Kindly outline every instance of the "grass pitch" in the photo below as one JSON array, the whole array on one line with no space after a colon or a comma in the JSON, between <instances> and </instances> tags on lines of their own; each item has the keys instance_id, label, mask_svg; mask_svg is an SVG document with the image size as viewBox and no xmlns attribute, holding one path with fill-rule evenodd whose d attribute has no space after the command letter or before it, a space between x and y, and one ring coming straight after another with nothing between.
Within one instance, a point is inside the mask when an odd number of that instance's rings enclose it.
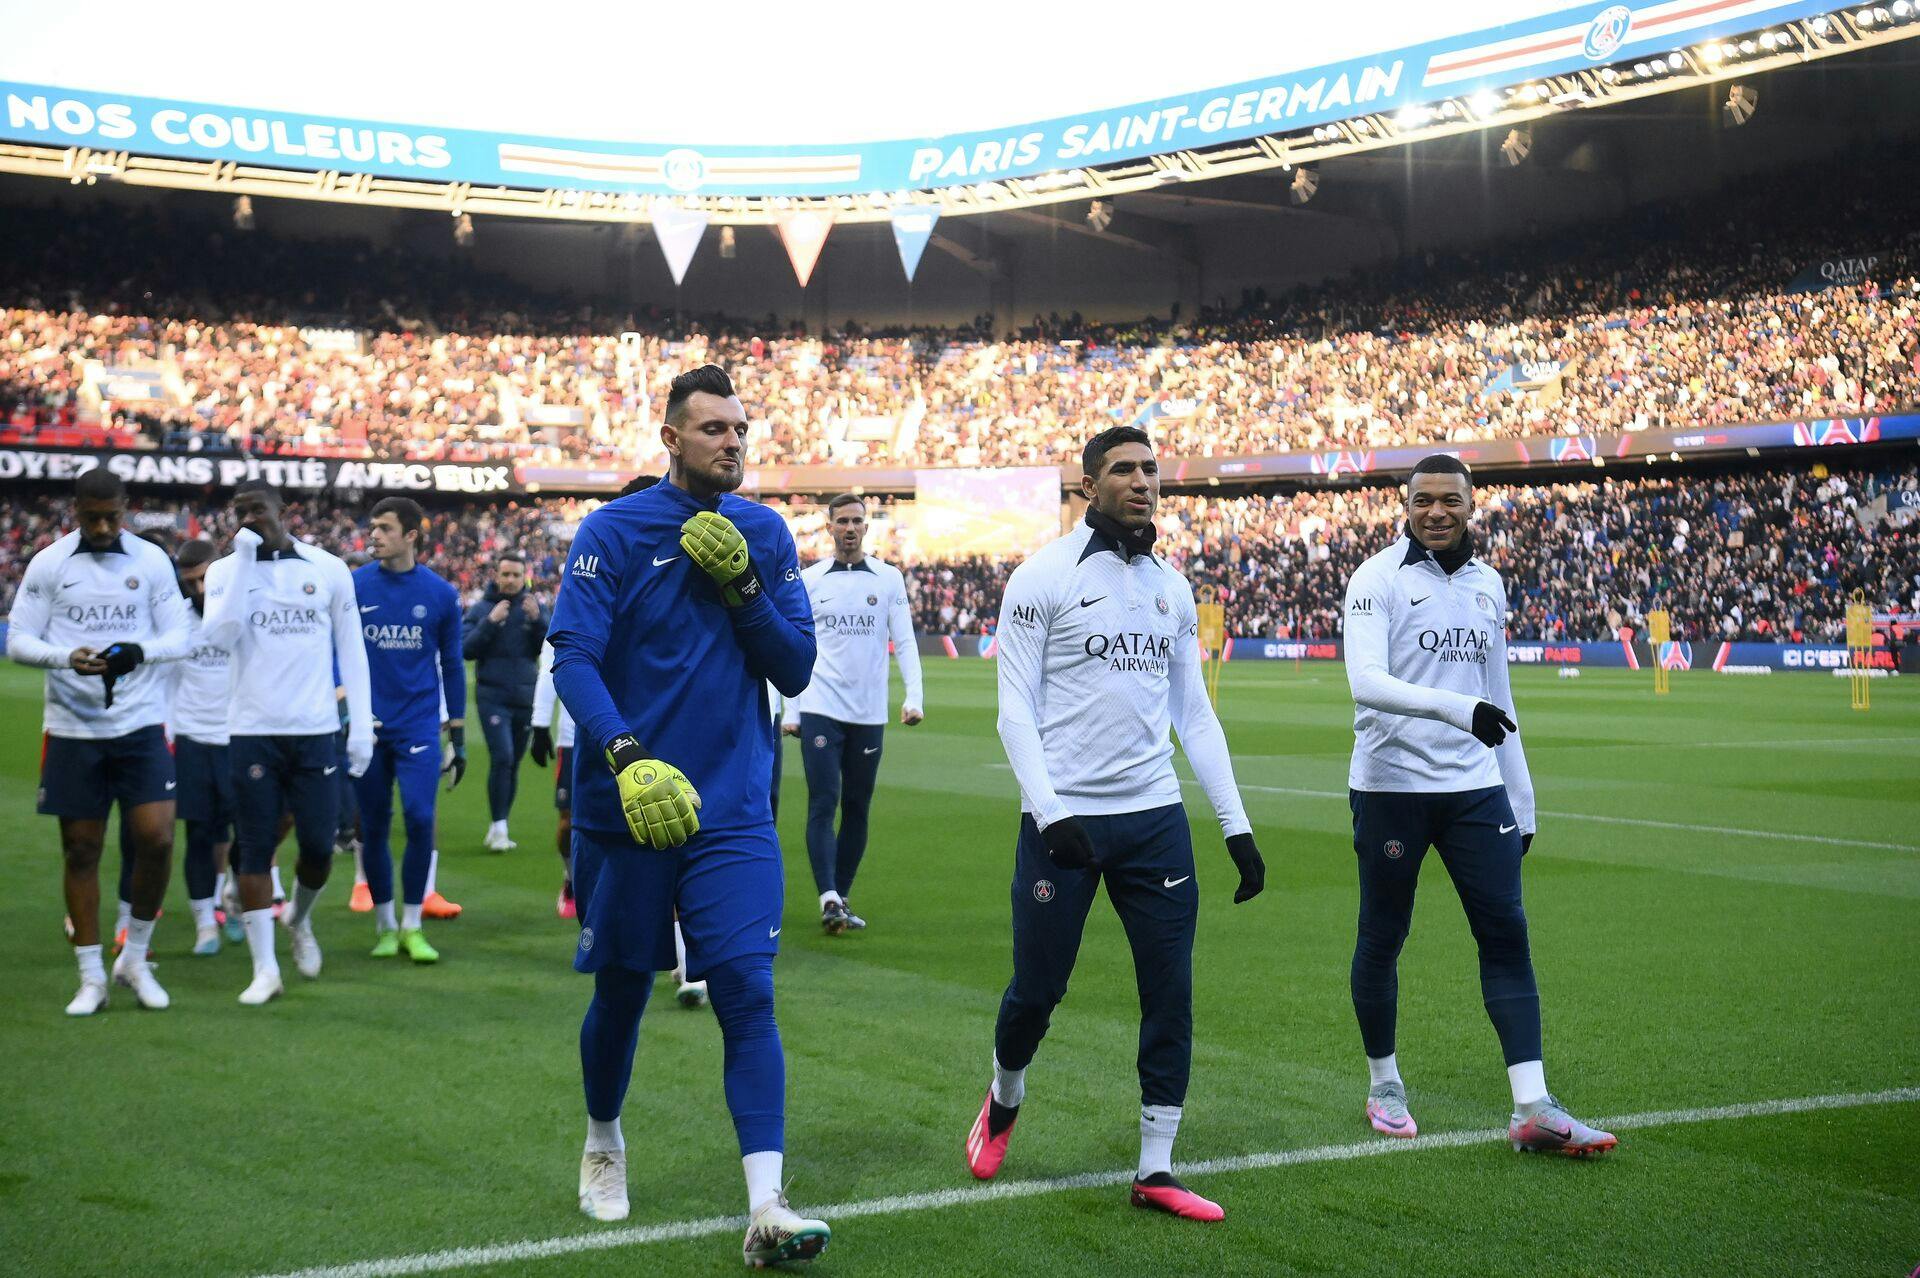
<instances>
[{"instance_id":1,"label":"grass pitch","mask_svg":"<svg viewBox=\"0 0 1920 1278\"><path fill-rule=\"evenodd\" d=\"M598 1232L573 1204L582 1123L575 1036L589 988L569 970L573 925L555 920L550 773L525 767L512 854L484 852L483 746L465 787L442 804L442 887L467 913L428 930L445 957L432 969L365 957L373 925L346 909L346 866L319 908L324 978L302 982L283 953L288 996L260 1012L233 1002L249 975L243 946L197 961L178 873L154 951L174 1008L142 1014L123 991L104 1015L73 1023L53 822L33 816L40 681L0 668L0 817L15 834L0 861L0 1271L25 1275L248 1275ZM1813 675L1739 679L1684 672L1657 702L1643 673L1515 671L1543 816L1526 880L1552 1087L1584 1118L1920 1086L1920 684L1878 681L1871 714L1849 713L1842 681ZM1919 1102L1631 1129L1617 1154L1590 1164L1514 1156L1500 1140L1191 1178L1229 1212L1212 1228L1137 1212L1110 1186L843 1219L816 1274L882 1274L1904 1275L1920 1261ZM993 1017L1010 968L1008 892L1017 797L994 735L991 665L942 661L928 670L928 723L889 731L869 855L854 897L870 931L840 940L820 935L801 837L805 785L791 756L782 821L790 893L777 980L789 1073L788 1172L800 1207L968 1187L960 1147L987 1079ZM1240 908L1219 833L1190 792L1202 886L1193 1082L1177 1154L1182 1162L1365 1142L1365 1073L1346 989L1356 896L1344 787L1351 712L1339 667L1239 664L1224 673L1224 719L1270 874L1266 895ZM1029 1076L1029 1099L1001 1180L1016 1182L1130 1168L1137 1149L1134 978L1116 919L1096 904L1073 987ZM743 1195L711 1014L679 1010L663 988L646 1018L626 1118L635 1227L735 1215ZM1432 857L1402 967L1399 1056L1424 1133L1469 1132L1502 1125L1509 1098L1462 914ZM739 1232L733 1230L459 1271L540 1275L736 1272Z\"/></svg>"}]
</instances>

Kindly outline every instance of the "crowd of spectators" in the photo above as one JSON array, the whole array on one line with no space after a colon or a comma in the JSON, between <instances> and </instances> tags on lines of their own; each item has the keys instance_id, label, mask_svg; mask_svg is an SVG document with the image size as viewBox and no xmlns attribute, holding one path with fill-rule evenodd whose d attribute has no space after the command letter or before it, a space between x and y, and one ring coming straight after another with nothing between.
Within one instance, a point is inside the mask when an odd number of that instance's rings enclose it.
<instances>
[{"instance_id":1,"label":"crowd of spectators","mask_svg":"<svg viewBox=\"0 0 1920 1278\"><path fill-rule=\"evenodd\" d=\"M808 334L771 319L755 324L713 319L676 327L665 316L549 299L444 261L336 244L298 253L271 238L115 211L22 220L0 265L0 421L23 438L90 418L120 443L441 459L501 457L658 468L657 409L674 374L709 359L729 367L757 425L748 460L756 464L1056 465L1102 426L1144 419L1170 456L1227 456L1865 414L1920 404L1920 259L1912 217L1920 203L1920 156L1876 156L1886 180L1846 211L1825 188L1767 182L1756 200L1731 192L1465 256L1422 258L1271 299L1258 290L1190 317L1104 325L1050 315L1011 335L964 329ZM1867 281L1817 292L1786 291L1799 271L1836 251L1836 227L1880 258ZM150 372L160 392L99 403L83 392L83 361ZM1538 376L1504 388L1505 376L1526 365Z\"/></svg>"},{"instance_id":2,"label":"crowd of spectators","mask_svg":"<svg viewBox=\"0 0 1920 1278\"><path fill-rule=\"evenodd\" d=\"M1883 496L1920 488L1920 467L1836 471L1772 468L1673 478L1602 479L1595 482L1481 486L1474 529L1481 555L1504 575L1510 594L1509 635L1517 640L1602 641L1643 629L1645 611L1665 607L1682 639L1841 642L1845 604L1859 587L1877 610L1920 614L1920 523L1903 525L1861 514ZM1340 634L1344 583L1358 563L1398 536L1403 515L1399 488L1371 487L1281 495L1165 497L1160 508L1157 550L1198 589L1211 587L1224 605L1231 634L1325 638ZM564 565L565 547L592 501L541 499L433 510L425 560L470 601L486 589L495 557L509 548L526 556L536 587L551 588ZM1012 560L917 561L900 553L911 510L872 502L869 551L905 569L918 629L934 635L992 632ZM29 557L71 525L65 499L37 496L12 499L0 521L0 598L9 599ZM290 509L295 534L343 554L365 548L364 507L297 501ZM231 525L224 507L140 499L132 520L168 539L197 534L223 540ZM805 563L831 554L822 503L798 499L775 503L794 531Z\"/></svg>"}]
</instances>

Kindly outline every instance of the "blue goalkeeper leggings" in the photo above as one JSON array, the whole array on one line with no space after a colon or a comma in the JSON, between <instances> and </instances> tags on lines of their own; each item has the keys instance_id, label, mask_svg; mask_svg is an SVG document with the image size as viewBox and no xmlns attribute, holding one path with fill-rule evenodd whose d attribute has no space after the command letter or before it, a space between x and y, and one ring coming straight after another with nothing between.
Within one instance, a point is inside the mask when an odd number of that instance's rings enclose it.
<instances>
[{"instance_id":1,"label":"blue goalkeeper leggings","mask_svg":"<svg viewBox=\"0 0 1920 1278\"><path fill-rule=\"evenodd\" d=\"M394 897L391 839L393 792L398 781L406 839L402 865L402 901L409 906L423 903L432 862L438 783L441 755L437 736L414 738L378 738L369 768L353 785L362 815L362 864L375 905L390 904Z\"/></svg>"},{"instance_id":2,"label":"blue goalkeeper leggings","mask_svg":"<svg viewBox=\"0 0 1920 1278\"><path fill-rule=\"evenodd\" d=\"M741 1155L784 1149L784 1055L774 1014L772 955L749 955L712 968L707 975L709 997L723 1036L725 1096L736 1130ZM654 973L612 966L595 972L595 991L580 1029L580 1050L588 1115L599 1122L619 1117L631 1078L638 1030L654 980Z\"/></svg>"},{"instance_id":3,"label":"blue goalkeeper leggings","mask_svg":"<svg viewBox=\"0 0 1920 1278\"><path fill-rule=\"evenodd\" d=\"M1349 792L1361 889L1357 939L1350 976L1352 998L1367 1056L1376 1058L1394 1054L1397 1007L1397 959L1410 928L1419 869L1429 845L1437 849L1461 901L1478 948L1483 1001L1509 1065L1542 1058L1541 1014L1521 893L1522 842L1504 786L1457 793Z\"/></svg>"}]
</instances>

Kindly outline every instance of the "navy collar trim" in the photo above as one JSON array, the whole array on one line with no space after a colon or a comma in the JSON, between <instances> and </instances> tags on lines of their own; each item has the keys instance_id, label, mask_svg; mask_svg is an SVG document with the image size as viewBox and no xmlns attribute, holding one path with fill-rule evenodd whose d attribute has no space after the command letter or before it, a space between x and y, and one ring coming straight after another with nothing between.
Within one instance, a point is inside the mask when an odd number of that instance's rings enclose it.
<instances>
[{"instance_id":1,"label":"navy collar trim","mask_svg":"<svg viewBox=\"0 0 1920 1278\"><path fill-rule=\"evenodd\" d=\"M877 575L868 558L864 557L858 563L848 564L837 559L833 560L828 573L859 571Z\"/></svg>"},{"instance_id":2,"label":"navy collar trim","mask_svg":"<svg viewBox=\"0 0 1920 1278\"><path fill-rule=\"evenodd\" d=\"M84 536L80 538L73 553L77 556L82 553L101 554L127 554L125 543L125 535L124 531L116 535L111 545L97 551L88 546Z\"/></svg>"},{"instance_id":3,"label":"navy collar trim","mask_svg":"<svg viewBox=\"0 0 1920 1278\"><path fill-rule=\"evenodd\" d=\"M1143 556L1158 563L1152 548L1158 530L1151 523L1139 530L1129 530L1111 518L1089 507L1084 522L1091 530L1091 535L1077 562L1083 562L1094 554L1106 551L1116 554L1124 563L1130 563L1135 556Z\"/></svg>"},{"instance_id":4,"label":"navy collar trim","mask_svg":"<svg viewBox=\"0 0 1920 1278\"><path fill-rule=\"evenodd\" d=\"M263 543L256 549L256 561L291 560L298 560L302 558L298 551L298 542L292 542L285 549L271 550Z\"/></svg>"},{"instance_id":5,"label":"navy collar trim","mask_svg":"<svg viewBox=\"0 0 1920 1278\"><path fill-rule=\"evenodd\" d=\"M1465 536L1456 551L1444 552L1444 558L1428 550L1412 533L1411 527L1403 530L1409 545L1401 567L1411 566L1423 561L1431 561L1444 573L1450 576L1464 567L1473 559L1476 549L1471 532Z\"/></svg>"}]
</instances>

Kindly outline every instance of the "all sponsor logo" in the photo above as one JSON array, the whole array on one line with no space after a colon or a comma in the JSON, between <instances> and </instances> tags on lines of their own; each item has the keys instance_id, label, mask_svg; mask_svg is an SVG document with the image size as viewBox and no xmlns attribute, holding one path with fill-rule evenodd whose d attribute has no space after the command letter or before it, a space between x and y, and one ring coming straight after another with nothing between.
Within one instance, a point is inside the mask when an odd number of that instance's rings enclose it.
<instances>
[{"instance_id":1,"label":"all sponsor logo","mask_svg":"<svg viewBox=\"0 0 1920 1278\"><path fill-rule=\"evenodd\" d=\"M597 579L600 566L600 556L584 553L575 557L570 568L570 575L578 578Z\"/></svg>"},{"instance_id":2,"label":"all sponsor logo","mask_svg":"<svg viewBox=\"0 0 1920 1278\"><path fill-rule=\"evenodd\" d=\"M1033 605L1019 605L1014 608L1011 618L1013 624L1031 628L1039 624L1038 608Z\"/></svg>"},{"instance_id":3,"label":"all sponsor logo","mask_svg":"<svg viewBox=\"0 0 1920 1278\"><path fill-rule=\"evenodd\" d=\"M1048 880L1043 879L1036 881L1032 890L1035 901L1043 904L1051 901L1055 894L1055 886Z\"/></svg>"}]
</instances>

